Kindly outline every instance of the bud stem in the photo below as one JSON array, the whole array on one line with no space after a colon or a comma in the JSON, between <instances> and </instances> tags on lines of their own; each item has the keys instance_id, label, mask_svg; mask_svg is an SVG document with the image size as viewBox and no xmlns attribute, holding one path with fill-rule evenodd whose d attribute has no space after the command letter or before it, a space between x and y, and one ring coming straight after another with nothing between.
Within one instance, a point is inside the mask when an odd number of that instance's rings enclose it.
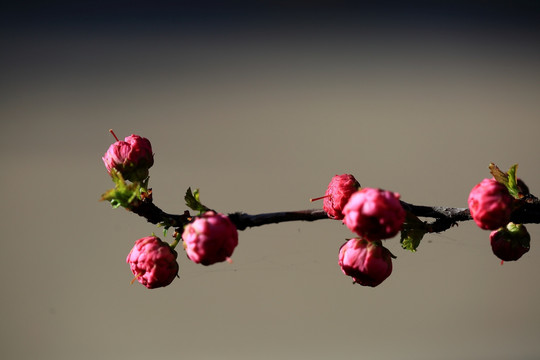
<instances>
[{"instance_id":1,"label":"bud stem","mask_svg":"<svg viewBox=\"0 0 540 360\"><path fill-rule=\"evenodd\" d=\"M113 136L116 140L116 141L120 141L117 137L113 130L111 129L109 129L109 131Z\"/></svg>"},{"instance_id":2,"label":"bud stem","mask_svg":"<svg viewBox=\"0 0 540 360\"><path fill-rule=\"evenodd\" d=\"M169 245L171 249L173 249L174 250L178 244L181 238L181 236L177 236L173 242Z\"/></svg>"},{"instance_id":3,"label":"bud stem","mask_svg":"<svg viewBox=\"0 0 540 360\"><path fill-rule=\"evenodd\" d=\"M330 196L331 195L326 195L324 196L315 198L311 198L310 201L311 202L312 202L326 198Z\"/></svg>"}]
</instances>

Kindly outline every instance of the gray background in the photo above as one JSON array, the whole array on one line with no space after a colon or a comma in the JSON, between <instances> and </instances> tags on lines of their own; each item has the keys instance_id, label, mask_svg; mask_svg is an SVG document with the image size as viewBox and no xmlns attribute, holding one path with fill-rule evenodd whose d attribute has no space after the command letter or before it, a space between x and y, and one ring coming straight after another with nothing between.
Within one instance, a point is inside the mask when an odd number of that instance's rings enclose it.
<instances>
[{"instance_id":1,"label":"gray background","mask_svg":"<svg viewBox=\"0 0 540 360\"><path fill-rule=\"evenodd\" d=\"M112 184L100 158L114 139L106 132L112 127L121 138L135 132L150 139L156 156L150 182L156 204L167 212L184 212L183 195L187 187L200 188L203 202L220 211L254 213L312 208L323 203L310 203L308 198L323 195L332 175L352 172L363 185L398 191L404 200L416 204L464 207L471 187L489 175L487 165L495 161L503 170L519 162L518 174L538 196L540 186L539 151L540 51L535 7L507 8L499 2L492 7L365 8L351 10L321 1L309 6L300 2L247 9L240 6L169 8L138 7L94 8L13 8L8 22L2 25L1 145L2 179L0 270L2 275L0 357L4 359L346 359L536 359L540 357L539 226L530 224L531 251L518 262L503 264L491 253L487 233L468 221L440 235L428 235L416 254L401 251L398 238L384 242L396 256L393 274L377 289L353 285L337 266L338 248L352 234L339 222L330 220L272 225L243 231L232 262L208 267L193 264L180 252L180 276L169 287L150 291L135 283L125 259L135 240L160 230L137 216L97 200Z\"/></svg>"}]
</instances>

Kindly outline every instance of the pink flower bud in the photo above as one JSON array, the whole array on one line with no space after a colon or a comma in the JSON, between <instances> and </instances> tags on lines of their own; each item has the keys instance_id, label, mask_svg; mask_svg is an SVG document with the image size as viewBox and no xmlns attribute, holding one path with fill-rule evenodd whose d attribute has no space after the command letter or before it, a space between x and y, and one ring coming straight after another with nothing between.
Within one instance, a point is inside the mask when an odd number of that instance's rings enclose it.
<instances>
[{"instance_id":1,"label":"pink flower bud","mask_svg":"<svg viewBox=\"0 0 540 360\"><path fill-rule=\"evenodd\" d=\"M154 161L151 145L148 139L136 135L132 135L125 138L125 141L117 141L111 145L105 154L102 158L109 173L114 169L118 170L126 180L135 181L142 181L148 177L148 169L153 165Z\"/></svg>"},{"instance_id":2,"label":"pink flower bud","mask_svg":"<svg viewBox=\"0 0 540 360\"><path fill-rule=\"evenodd\" d=\"M530 245L530 236L525 226L520 224L517 225L511 222L506 225L507 226L491 232L490 237L490 241L493 253L500 259L504 261L514 261L519 259L524 254L529 251Z\"/></svg>"},{"instance_id":3,"label":"pink flower bud","mask_svg":"<svg viewBox=\"0 0 540 360\"><path fill-rule=\"evenodd\" d=\"M329 184L325 194L323 208L330 218L341 220L344 216L342 212L344 207L353 193L354 193L359 189L360 185L353 175L347 174L340 175L335 175Z\"/></svg>"},{"instance_id":4,"label":"pink flower bud","mask_svg":"<svg viewBox=\"0 0 540 360\"><path fill-rule=\"evenodd\" d=\"M375 287L384 281L392 272L392 256L389 250L382 246L381 241L370 241L362 239L351 239L341 246L339 253L339 264L344 274L353 277L355 283L365 286Z\"/></svg>"},{"instance_id":5,"label":"pink flower bud","mask_svg":"<svg viewBox=\"0 0 540 360\"><path fill-rule=\"evenodd\" d=\"M126 260L130 265L131 270L138 281L146 287L150 289L166 286L170 284L178 273L179 267L176 261L177 253L166 243L154 236L149 236L136 241L134 246L128 255Z\"/></svg>"},{"instance_id":6,"label":"pink flower bud","mask_svg":"<svg viewBox=\"0 0 540 360\"><path fill-rule=\"evenodd\" d=\"M360 236L371 241L386 239L394 236L400 231L405 220L406 213L399 202L400 194L384 190L372 188L363 188L355 193L351 196L343 211L344 217L343 221L350 230L356 233Z\"/></svg>"},{"instance_id":7,"label":"pink flower bud","mask_svg":"<svg viewBox=\"0 0 540 360\"><path fill-rule=\"evenodd\" d=\"M476 224L481 228L485 230L495 230L507 224L510 220L512 208L513 198L509 193L507 187L493 179L485 179L472 189L468 198L468 204L471 215Z\"/></svg>"},{"instance_id":8,"label":"pink flower bud","mask_svg":"<svg viewBox=\"0 0 540 360\"><path fill-rule=\"evenodd\" d=\"M187 255L189 259L196 263L200 263L204 265L209 265L229 259L238 243L238 233L235 226L226 215L216 213L212 211L208 211L199 217L185 227L182 237Z\"/></svg>"}]
</instances>

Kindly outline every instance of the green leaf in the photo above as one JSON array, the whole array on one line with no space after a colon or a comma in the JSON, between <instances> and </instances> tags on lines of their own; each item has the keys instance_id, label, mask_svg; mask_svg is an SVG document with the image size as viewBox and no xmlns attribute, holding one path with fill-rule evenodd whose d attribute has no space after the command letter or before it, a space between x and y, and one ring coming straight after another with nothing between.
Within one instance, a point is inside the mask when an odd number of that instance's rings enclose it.
<instances>
[{"instance_id":1,"label":"green leaf","mask_svg":"<svg viewBox=\"0 0 540 360\"><path fill-rule=\"evenodd\" d=\"M197 202L200 203L200 194L199 189L195 189L195 192L194 190L193 195Z\"/></svg>"},{"instance_id":2,"label":"green leaf","mask_svg":"<svg viewBox=\"0 0 540 360\"><path fill-rule=\"evenodd\" d=\"M187 190L184 198L187 206L191 209L195 211L199 211L200 214L204 213L210 209L201 203L200 200L199 190L197 188L193 193L190 187Z\"/></svg>"},{"instance_id":3,"label":"green leaf","mask_svg":"<svg viewBox=\"0 0 540 360\"><path fill-rule=\"evenodd\" d=\"M401 237L400 241L402 248L408 250L415 253L423 237L427 233L427 229L424 223L416 216L410 212L407 212L406 219L401 232Z\"/></svg>"},{"instance_id":4,"label":"green leaf","mask_svg":"<svg viewBox=\"0 0 540 360\"><path fill-rule=\"evenodd\" d=\"M198 207L199 202L192 192L191 188L188 188L185 195L184 199L188 207L194 210Z\"/></svg>"},{"instance_id":5,"label":"green leaf","mask_svg":"<svg viewBox=\"0 0 540 360\"><path fill-rule=\"evenodd\" d=\"M116 208L121 206L129 210L140 198L140 183L126 183L120 172L114 170L111 172L111 176L116 185L116 187L105 192L101 197L101 201L110 201L111 205Z\"/></svg>"},{"instance_id":6,"label":"green leaf","mask_svg":"<svg viewBox=\"0 0 540 360\"><path fill-rule=\"evenodd\" d=\"M417 229L405 229L401 231L401 238L400 240L402 248L408 250L415 253L417 249L420 244L422 239L426 232L425 230Z\"/></svg>"},{"instance_id":7,"label":"green leaf","mask_svg":"<svg viewBox=\"0 0 540 360\"><path fill-rule=\"evenodd\" d=\"M494 163L490 163L489 165L490 173L492 174L496 181L506 186L507 186L508 182L508 175L500 170Z\"/></svg>"},{"instance_id":8,"label":"green leaf","mask_svg":"<svg viewBox=\"0 0 540 360\"><path fill-rule=\"evenodd\" d=\"M519 194L520 192L517 183L516 171L517 171L518 164L514 164L507 173L502 172L494 163L490 163L489 168L491 173L496 181L506 186L511 196L515 198L519 198Z\"/></svg>"},{"instance_id":9,"label":"green leaf","mask_svg":"<svg viewBox=\"0 0 540 360\"><path fill-rule=\"evenodd\" d=\"M508 184L506 185L509 191L510 195L511 195L515 198L519 198L519 192L520 194L519 188L517 182L516 173L518 165L519 164L515 164L509 169L508 174Z\"/></svg>"}]
</instances>

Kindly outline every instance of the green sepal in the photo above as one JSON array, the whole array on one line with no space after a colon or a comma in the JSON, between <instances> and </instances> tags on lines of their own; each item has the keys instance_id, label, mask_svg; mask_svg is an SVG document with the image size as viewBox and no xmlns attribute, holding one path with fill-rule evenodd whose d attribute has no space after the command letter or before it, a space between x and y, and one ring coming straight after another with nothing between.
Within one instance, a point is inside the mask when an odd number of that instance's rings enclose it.
<instances>
[{"instance_id":1,"label":"green sepal","mask_svg":"<svg viewBox=\"0 0 540 360\"><path fill-rule=\"evenodd\" d=\"M102 193L101 200L104 201L109 201L114 208L123 207L129 210L129 209L133 207L140 198L141 187L139 182L131 183L127 183L124 179L121 173L113 169L111 172L111 176L116 186L115 188L109 190L103 194Z\"/></svg>"},{"instance_id":2,"label":"green sepal","mask_svg":"<svg viewBox=\"0 0 540 360\"><path fill-rule=\"evenodd\" d=\"M201 214L205 212L210 210L209 208L204 205L200 202L200 198L199 189L196 189L193 193L190 187L187 190L184 198L187 206L191 209L195 211L197 211Z\"/></svg>"},{"instance_id":3,"label":"green sepal","mask_svg":"<svg viewBox=\"0 0 540 360\"><path fill-rule=\"evenodd\" d=\"M489 168L491 173L496 181L506 186L508 190L510 195L517 199L521 198L520 197L520 191L519 187L517 183L516 171L517 171L518 164L514 164L507 173L502 172L494 163L490 163Z\"/></svg>"},{"instance_id":4,"label":"green sepal","mask_svg":"<svg viewBox=\"0 0 540 360\"><path fill-rule=\"evenodd\" d=\"M407 212L406 220L401 231L401 236L400 241L402 248L408 250L415 253L424 235L428 232L426 227L424 223L420 219L410 212Z\"/></svg>"},{"instance_id":5,"label":"green sepal","mask_svg":"<svg viewBox=\"0 0 540 360\"><path fill-rule=\"evenodd\" d=\"M149 175L146 179L141 182L140 181L139 191L142 196L143 193L147 193L149 192L148 187L149 189L149 177L150 179Z\"/></svg>"}]
</instances>

